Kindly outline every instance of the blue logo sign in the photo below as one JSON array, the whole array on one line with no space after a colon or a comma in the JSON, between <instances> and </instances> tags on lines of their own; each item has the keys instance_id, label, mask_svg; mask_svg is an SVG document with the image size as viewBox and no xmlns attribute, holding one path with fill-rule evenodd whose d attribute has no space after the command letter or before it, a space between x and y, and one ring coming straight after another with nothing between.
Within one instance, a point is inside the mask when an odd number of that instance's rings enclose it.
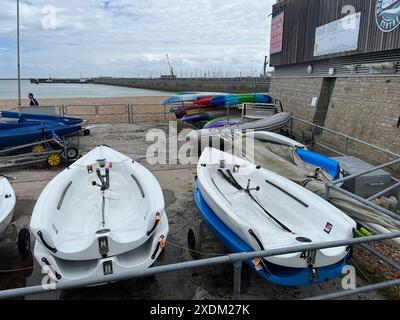
<instances>
[{"instance_id":1,"label":"blue logo sign","mask_svg":"<svg viewBox=\"0 0 400 320\"><path fill-rule=\"evenodd\" d=\"M400 0L377 0L376 7L376 19L378 27L384 32L390 32L396 29L400 24Z\"/></svg>"}]
</instances>

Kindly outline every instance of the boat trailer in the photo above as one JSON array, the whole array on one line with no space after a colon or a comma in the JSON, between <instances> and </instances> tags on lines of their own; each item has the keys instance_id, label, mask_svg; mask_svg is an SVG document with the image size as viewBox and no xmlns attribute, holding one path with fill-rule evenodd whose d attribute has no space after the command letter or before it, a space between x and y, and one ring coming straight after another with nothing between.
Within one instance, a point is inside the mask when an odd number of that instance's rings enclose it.
<instances>
[{"instance_id":1,"label":"boat trailer","mask_svg":"<svg viewBox=\"0 0 400 320\"><path fill-rule=\"evenodd\" d=\"M77 147L72 146L70 142L65 139L61 139L54 132L51 137L31 143L17 146L0 150L0 169L5 168L27 165L45 162L51 167L57 166L63 161L71 161L75 159L79 156L79 151Z\"/></svg>"}]
</instances>

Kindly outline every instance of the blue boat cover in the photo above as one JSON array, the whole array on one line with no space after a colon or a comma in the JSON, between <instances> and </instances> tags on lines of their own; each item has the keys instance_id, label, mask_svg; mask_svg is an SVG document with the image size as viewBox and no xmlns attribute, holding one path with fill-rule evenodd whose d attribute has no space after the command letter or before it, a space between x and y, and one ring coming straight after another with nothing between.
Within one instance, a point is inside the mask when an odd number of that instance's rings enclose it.
<instances>
[{"instance_id":1,"label":"blue boat cover","mask_svg":"<svg viewBox=\"0 0 400 320\"><path fill-rule=\"evenodd\" d=\"M55 134L59 137L69 136L81 130L81 126L77 125L66 125L62 123L48 122L49 123L27 126L5 130L0 130L0 149L18 146L31 143L38 141L44 140L50 137Z\"/></svg>"},{"instance_id":2,"label":"blue boat cover","mask_svg":"<svg viewBox=\"0 0 400 320\"><path fill-rule=\"evenodd\" d=\"M272 283L287 286L301 286L314 285L335 279L341 275L342 271L351 255L349 252L349 255L344 259L335 264L329 266L318 268L317 269L318 278L312 278L311 271L307 268L292 268L279 266L268 262L264 260L269 272L268 276L263 269L257 270L251 259L245 262L262 277ZM245 252L253 252L254 250L225 225L206 203L199 189L197 179L195 182L194 196L196 204L203 218L210 228L216 235L225 247L231 251L236 253Z\"/></svg>"},{"instance_id":3,"label":"blue boat cover","mask_svg":"<svg viewBox=\"0 0 400 320\"><path fill-rule=\"evenodd\" d=\"M9 111L2 111L1 114L3 118L15 119L19 119L23 121L28 120L35 120L50 121L61 122L65 124L71 125L75 125L83 122L83 120L79 118L65 117L43 114L37 114L21 113Z\"/></svg>"},{"instance_id":4,"label":"blue boat cover","mask_svg":"<svg viewBox=\"0 0 400 320\"><path fill-rule=\"evenodd\" d=\"M307 163L311 164L317 167L325 169L335 180L339 178L340 170L340 166L339 162L323 155L310 151L302 149L297 149L296 152L303 161Z\"/></svg>"}]
</instances>

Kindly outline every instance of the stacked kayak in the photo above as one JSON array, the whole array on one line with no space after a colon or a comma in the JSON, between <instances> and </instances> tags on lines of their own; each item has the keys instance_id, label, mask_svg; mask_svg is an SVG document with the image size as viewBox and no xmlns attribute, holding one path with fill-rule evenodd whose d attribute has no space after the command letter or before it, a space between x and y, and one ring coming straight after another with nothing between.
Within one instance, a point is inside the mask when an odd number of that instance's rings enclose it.
<instances>
[{"instance_id":1,"label":"stacked kayak","mask_svg":"<svg viewBox=\"0 0 400 320\"><path fill-rule=\"evenodd\" d=\"M99 146L84 156L54 178L45 188L38 199L33 212L30 227L36 238L34 253L36 259L42 267L46 266L51 269L56 280L61 281L84 279L96 279L107 283L107 276L124 272L145 270L154 263L164 247L169 230L162 190L154 176L143 166L122 154L105 146Z\"/></svg>"},{"instance_id":2,"label":"stacked kayak","mask_svg":"<svg viewBox=\"0 0 400 320\"><path fill-rule=\"evenodd\" d=\"M219 128L214 128L202 129L193 131L186 136L186 140L195 142L207 138L214 137L222 135L226 132L237 131L237 132L256 131L278 131L283 128L289 123L291 119L291 115L288 113L282 112L266 118L259 120L232 125Z\"/></svg>"},{"instance_id":3,"label":"stacked kayak","mask_svg":"<svg viewBox=\"0 0 400 320\"><path fill-rule=\"evenodd\" d=\"M191 115L186 115L181 119L184 121L189 123L200 122L207 122L214 119L227 116L227 111L225 110L213 110L209 111L206 111L199 113ZM236 109L231 109L229 113L231 117L232 116L236 116L241 114L239 110L235 108Z\"/></svg>"},{"instance_id":4,"label":"stacked kayak","mask_svg":"<svg viewBox=\"0 0 400 320\"><path fill-rule=\"evenodd\" d=\"M235 252L246 252L277 249L300 246L311 243L351 239L356 224L352 219L323 199L293 182L261 167L242 159L212 148L206 148L199 160L195 190L195 200L201 214L209 226L229 249ZM271 282L282 285L297 286L316 284L336 278L340 275L351 254L350 247L338 247L267 257L247 262L259 275Z\"/></svg>"},{"instance_id":5,"label":"stacked kayak","mask_svg":"<svg viewBox=\"0 0 400 320\"><path fill-rule=\"evenodd\" d=\"M273 99L269 95L260 93L244 94L211 93L210 93L205 92L203 93L184 93L173 96L163 102L164 105L180 103L183 105L171 108L171 112L175 113L176 118L197 127L202 128L206 122L223 116L239 114L241 114L237 107L244 103L256 103L260 104L265 103L272 103ZM237 124L237 120L232 123L228 122L225 124ZM217 127L224 125L219 123L214 126ZM227 107L230 109L228 113ZM184 104L191 103L188 105Z\"/></svg>"},{"instance_id":6,"label":"stacked kayak","mask_svg":"<svg viewBox=\"0 0 400 320\"><path fill-rule=\"evenodd\" d=\"M189 102L193 102L201 98L209 96L214 96L218 95L219 96L223 95L227 95L227 93L209 92L179 92L167 99L161 104L164 105L170 105L180 103L180 104L184 104Z\"/></svg>"},{"instance_id":7,"label":"stacked kayak","mask_svg":"<svg viewBox=\"0 0 400 320\"><path fill-rule=\"evenodd\" d=\"M242 118L241 115L231 115L228 117L229 116L224 116L216 118L213 119L207 122L203 127L204 129L208 129L222 127L236 125L240 123L241 123Z\"/></svg>"},{"instance_id":8,"label":"stacked kayak","mask_svg":"<svg viewBox=\"0 0 400 320\"><path fill-rule=\"evenodd\" d=\"M230 106L237 105L245 103L256 103L260 104L265 103L265 104L272 103L273 100L271 96L267 94L257 93L251 94L241 94L221 95L204 97L199 99L194 102L196 105L205 106L203 105L212 106Z\"/></svg>"}]
</instances>

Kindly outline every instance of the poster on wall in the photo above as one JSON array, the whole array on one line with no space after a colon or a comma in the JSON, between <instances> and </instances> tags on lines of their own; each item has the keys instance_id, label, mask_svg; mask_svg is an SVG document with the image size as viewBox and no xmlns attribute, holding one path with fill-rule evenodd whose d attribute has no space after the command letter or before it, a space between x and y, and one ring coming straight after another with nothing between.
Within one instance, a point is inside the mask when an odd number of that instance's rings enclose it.
<instances>
[{"instance_id":1,"label":"poster on wall","mask_svg":"<svg viewBox=\"0 0 400 320\"><path fill-rule=\"evenodd\" d=\"M273 18L272 17L271 28L270 50L270 54L272 54L282 52L283 44L284 21L284 12L283 12L278 15Z\"/></svg>"},{"instance_id":2,"label":"poster on wall","mask_svg":"<svg viewBox=\"0 0 400 320\"><path fill-rule=\"evenodd\" d=\"M314 53L314 57L330 54L356 50L358 49L358 44L361 16L361 12L349 15L343 18L321 26L316 29Z\"/></svg>"},{"instance_id":3,"label":"poster on wall","mask_svg":"<svg viewBox=\"0 0 400 320\"><path fill-rule=\"evenodd\" d=\"M378 26L381 31L386 32L390 32L394 30L400 26L400 0L377 0L376 7L376 21Z\"/></svg>"}]
</instances>

